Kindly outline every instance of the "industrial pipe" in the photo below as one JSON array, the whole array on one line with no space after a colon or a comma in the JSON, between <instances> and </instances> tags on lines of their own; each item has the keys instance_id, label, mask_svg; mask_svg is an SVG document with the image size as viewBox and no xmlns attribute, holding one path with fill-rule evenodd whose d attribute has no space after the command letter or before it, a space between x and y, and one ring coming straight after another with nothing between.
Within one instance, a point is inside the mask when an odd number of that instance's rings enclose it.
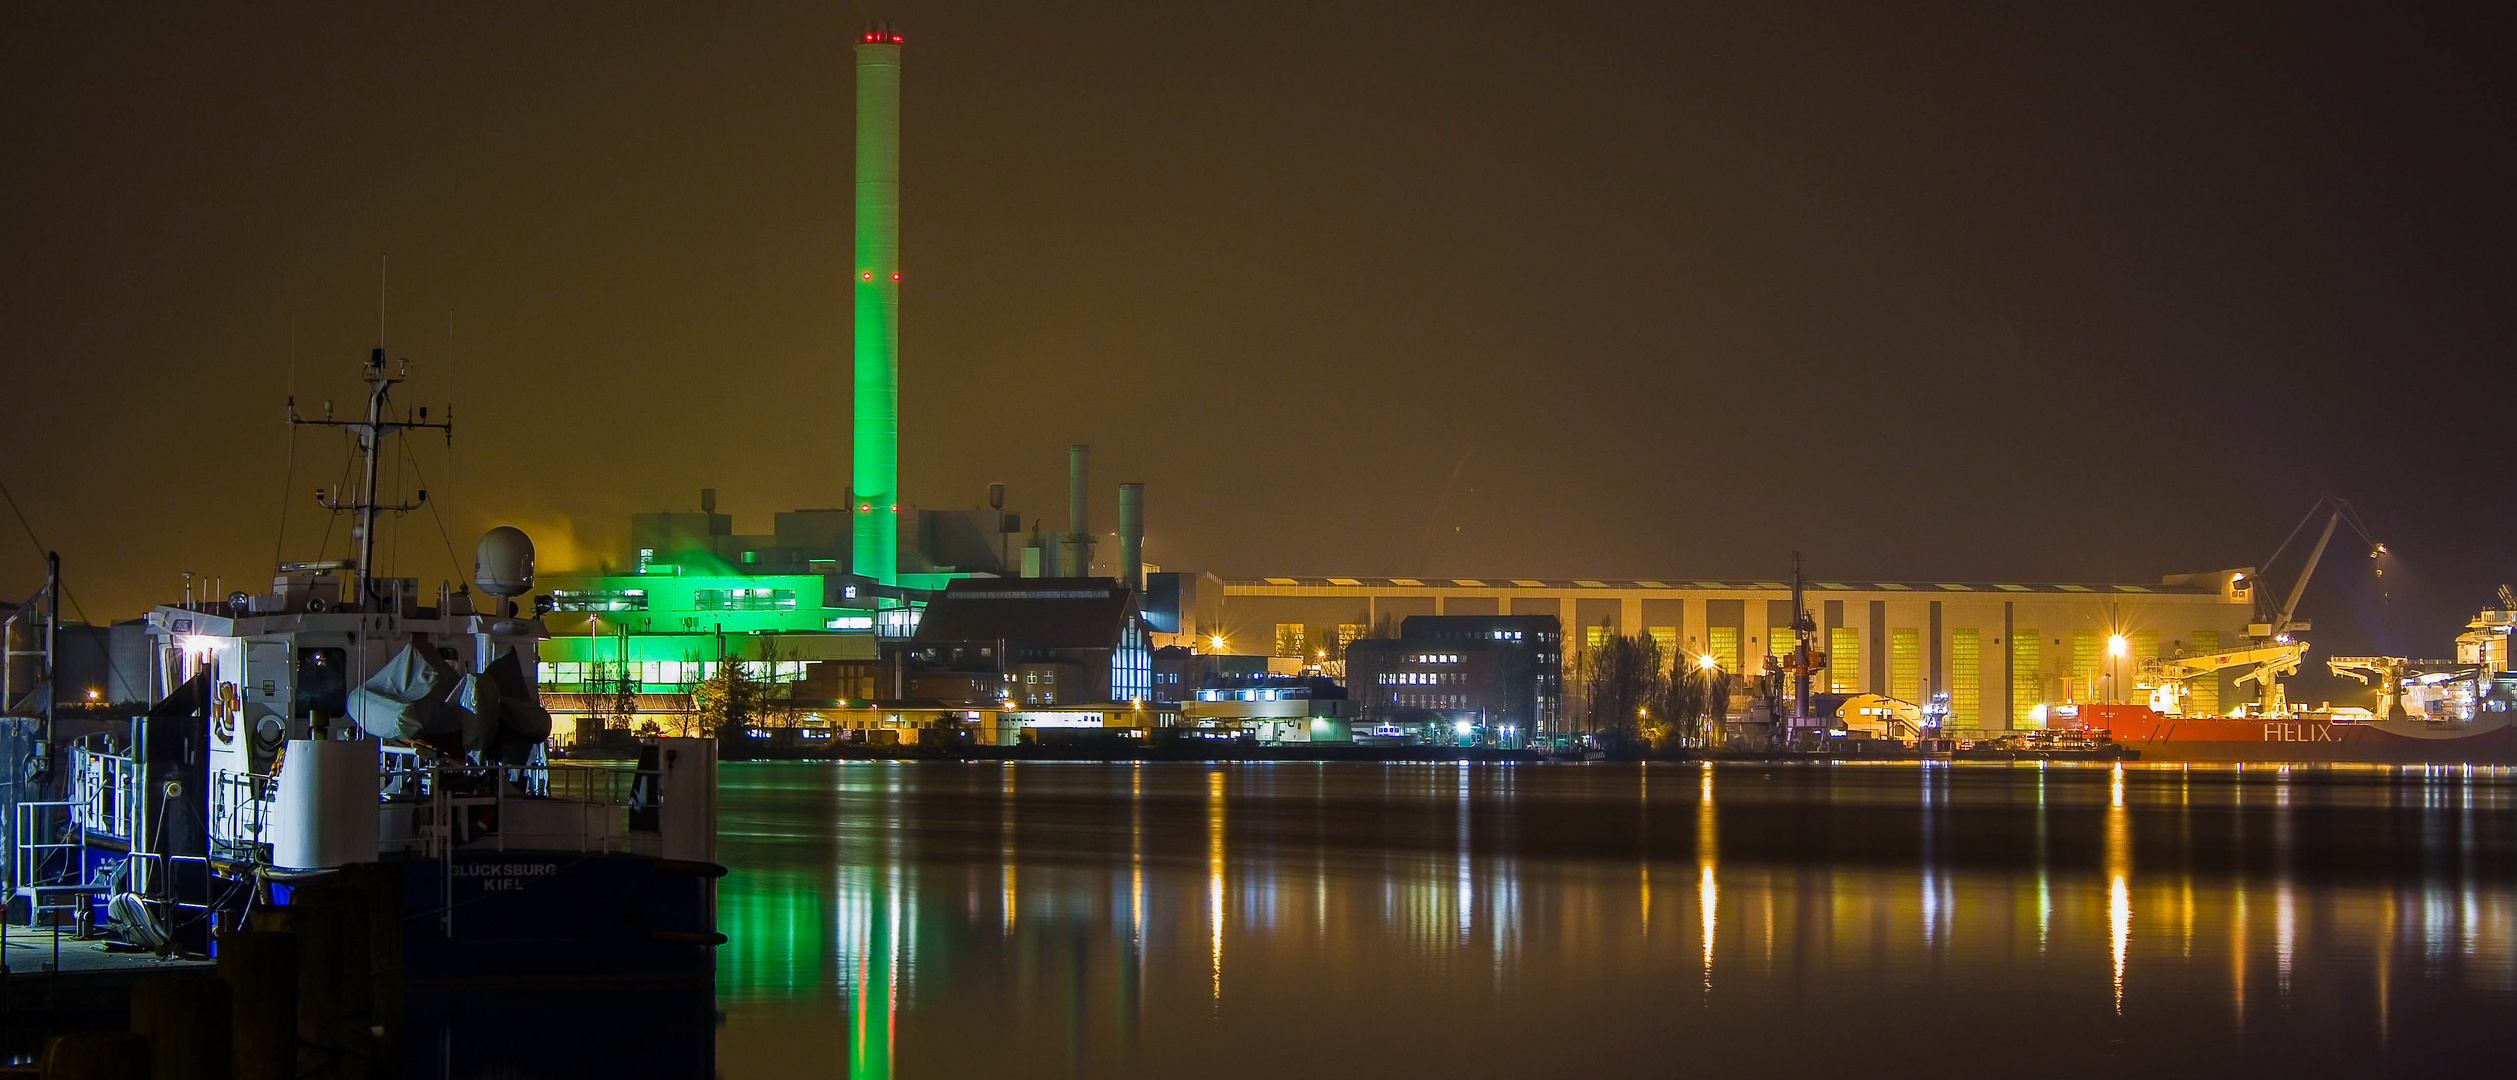
<instances>
[{"instance_id":1,"label":"industrial pipe","mask_svg":"<svg viewBox=\"0 0 2517 1080\"><path fill-rule=\"evenodd\" d=\"M1120 578L1140 594L1144 588L1142 555L1143 535L1143 498L1145 485L1141 482L1122 483L1119 490Z\"/></svg>"},{"instance_id":2,"label":"industrial pipe","mask_svg":"<svg viewBox=\"0 0 2517 1080\"><path fill-rule=\"evenodd\" d=\"M1088 523L1088 444L1070 445L1069 529L1064 539L1064 558L1061 563L1060 574L1066 577L1090 577L1090 553L1093 540Z\"/></svg>"}]
</instances>

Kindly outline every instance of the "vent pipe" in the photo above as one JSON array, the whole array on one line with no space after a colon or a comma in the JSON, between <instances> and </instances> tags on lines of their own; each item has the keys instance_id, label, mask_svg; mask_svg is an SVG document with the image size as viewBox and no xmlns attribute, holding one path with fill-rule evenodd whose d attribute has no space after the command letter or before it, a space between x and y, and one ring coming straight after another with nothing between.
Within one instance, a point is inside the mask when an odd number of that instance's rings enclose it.
<instances>
[{"instance_id":1,"label":"vent pipe","mask_svg":"<svg viewBox=\"0 0 2517 1080\"><path fill-rule=\"evenodd\" d=\"M1120 579L1141 594L1144 588L1142 552L1143 544L1143 498L1145 486L1142 482L1122 483L1119 489L1119 509Z\"/></svg>"},{"instance_id":2,"label":"vent pipe","mask_svg":"<svg viewBox=\"0 0 2517 1080\"><path fill-rule=\"evenodd\" d=\"M1070 445L1069 529L1064 539L1064 556L1060 568L1061 577L1090 577L1093 537L1089 529L1088 516L1089 489L1088 484L1088 444Z\"/></svg>"}]
</instances>

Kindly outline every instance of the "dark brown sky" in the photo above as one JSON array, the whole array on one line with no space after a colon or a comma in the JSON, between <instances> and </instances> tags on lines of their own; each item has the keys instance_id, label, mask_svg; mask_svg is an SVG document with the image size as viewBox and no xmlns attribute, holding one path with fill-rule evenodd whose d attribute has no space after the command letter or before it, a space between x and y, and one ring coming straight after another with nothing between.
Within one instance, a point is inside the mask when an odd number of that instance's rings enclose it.
<instances>
[{"instance_id":1,"label":"dark brown sky","mask_svg":"<svg viewBox=\"0 0 2517 1080\"><path fill-rule=\"evenodd\" d=\"M1098 482L1149 481L1151 559L1221 572L1771 576L1798 546L1823 577L2129 578L2260 560L2322 490L2353 498L2400 554L2397 646L2434 653L2497 582L2517 576L2509 470L2513 118L2505 27L2372 7L1768 4L888 4L906 41L902 484L915 502L971 506L992 479L1056 525L1066 442L1094 443ZM356 365L377 336L376 256L393 256L387 347L415 361L421 398L457 401L456 451L420 444L457 547L496 521L533 528L552 562L619 538L629 509L687 507L710 484L749 530L775 509L837 503L845 474L852 37L860 5L432 5L212 9L29 5L0 39L0 266L7 481L99 619L180 590L179 571L258 577L278 541L293 322L300 402L354 401ZM310 489L339 477L337 444L299 443L287 551L308 558L322 533ZM446 545L423 514L399 541L400 572L446 576ZM2348 564L2318 613L2329 631L2373 611ZM40 559L16 536L0 546L0 589L26 592Z\"/></svg>"}]
</instances>

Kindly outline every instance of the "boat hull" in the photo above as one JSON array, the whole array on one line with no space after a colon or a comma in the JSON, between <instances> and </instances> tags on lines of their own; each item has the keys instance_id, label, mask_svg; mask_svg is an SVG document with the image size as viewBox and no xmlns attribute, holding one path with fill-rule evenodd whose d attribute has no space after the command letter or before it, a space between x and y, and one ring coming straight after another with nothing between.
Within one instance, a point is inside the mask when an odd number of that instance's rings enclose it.
<instances>
[{"instance_id":1,"label":"boat hull","mask_svg":"<svg viewBox=\"0 0 2517 1080\"><path fill-rule=\"evenodd\" d=\"M556 982L661 985L705 983L713 976L713 878L722 868L635 855L553 851L458 852L449 878L437 859L419 859L404 864L404 947L407 975L415 984L480 979L510 983L520 976ZM449 910L442 900L450 888L453 904Z\"/></svg>"},{"instance_id":2,"label":"boat hull","mask_svg":"<svg viewBox=\"0 0 2517 1080\"><path fill-rule=\"evenodd\" d=\"M517 850L456 852L450 867L436 858L416 858L386 863L388 880L398 883L403 917L400 932L405 980L414 989L471 985L630 988L708 987L713 977L713 947L724 939L714 929L714 879L725 871L714 864L685 862L632 854ZM296 890L275 886L273 899L287 906Z\"/></svg>"},{"instance_id":3,"label":"boat hull","mask_svg":"<svg viewBox=\"0 0 2517 1080\"><path fill-rule=\"evenodd\" d=\"M2121 745L2139 752L2142 761L2319 762L2394 764L2517 764L2517 728L2497 720L2478 720L2468 725L2432 725L2424 721L2351 722L2312 717L2277 719L2195 718L2153 715L2106 717L2113 738Z\"/></svg>"}]
</instances>

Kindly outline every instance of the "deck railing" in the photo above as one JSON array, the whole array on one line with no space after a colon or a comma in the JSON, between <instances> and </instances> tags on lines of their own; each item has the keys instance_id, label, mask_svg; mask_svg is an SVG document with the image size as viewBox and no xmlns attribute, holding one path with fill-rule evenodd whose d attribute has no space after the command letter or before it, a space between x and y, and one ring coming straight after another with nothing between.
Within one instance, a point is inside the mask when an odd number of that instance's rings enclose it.
<instances>
[{"instance_id":1,"label":"deck railing","mask_svg":"<svg viewBox=\"0 0 2517 1080\"><path fill-rule=\"evenodd\" d=\"M82 829L128 843L137 837L141 808L145 803L141 773L130 757L99 753L84 747L75 747L71 757L72 802L74 816Z\"/></svg>"}]
</instances>

